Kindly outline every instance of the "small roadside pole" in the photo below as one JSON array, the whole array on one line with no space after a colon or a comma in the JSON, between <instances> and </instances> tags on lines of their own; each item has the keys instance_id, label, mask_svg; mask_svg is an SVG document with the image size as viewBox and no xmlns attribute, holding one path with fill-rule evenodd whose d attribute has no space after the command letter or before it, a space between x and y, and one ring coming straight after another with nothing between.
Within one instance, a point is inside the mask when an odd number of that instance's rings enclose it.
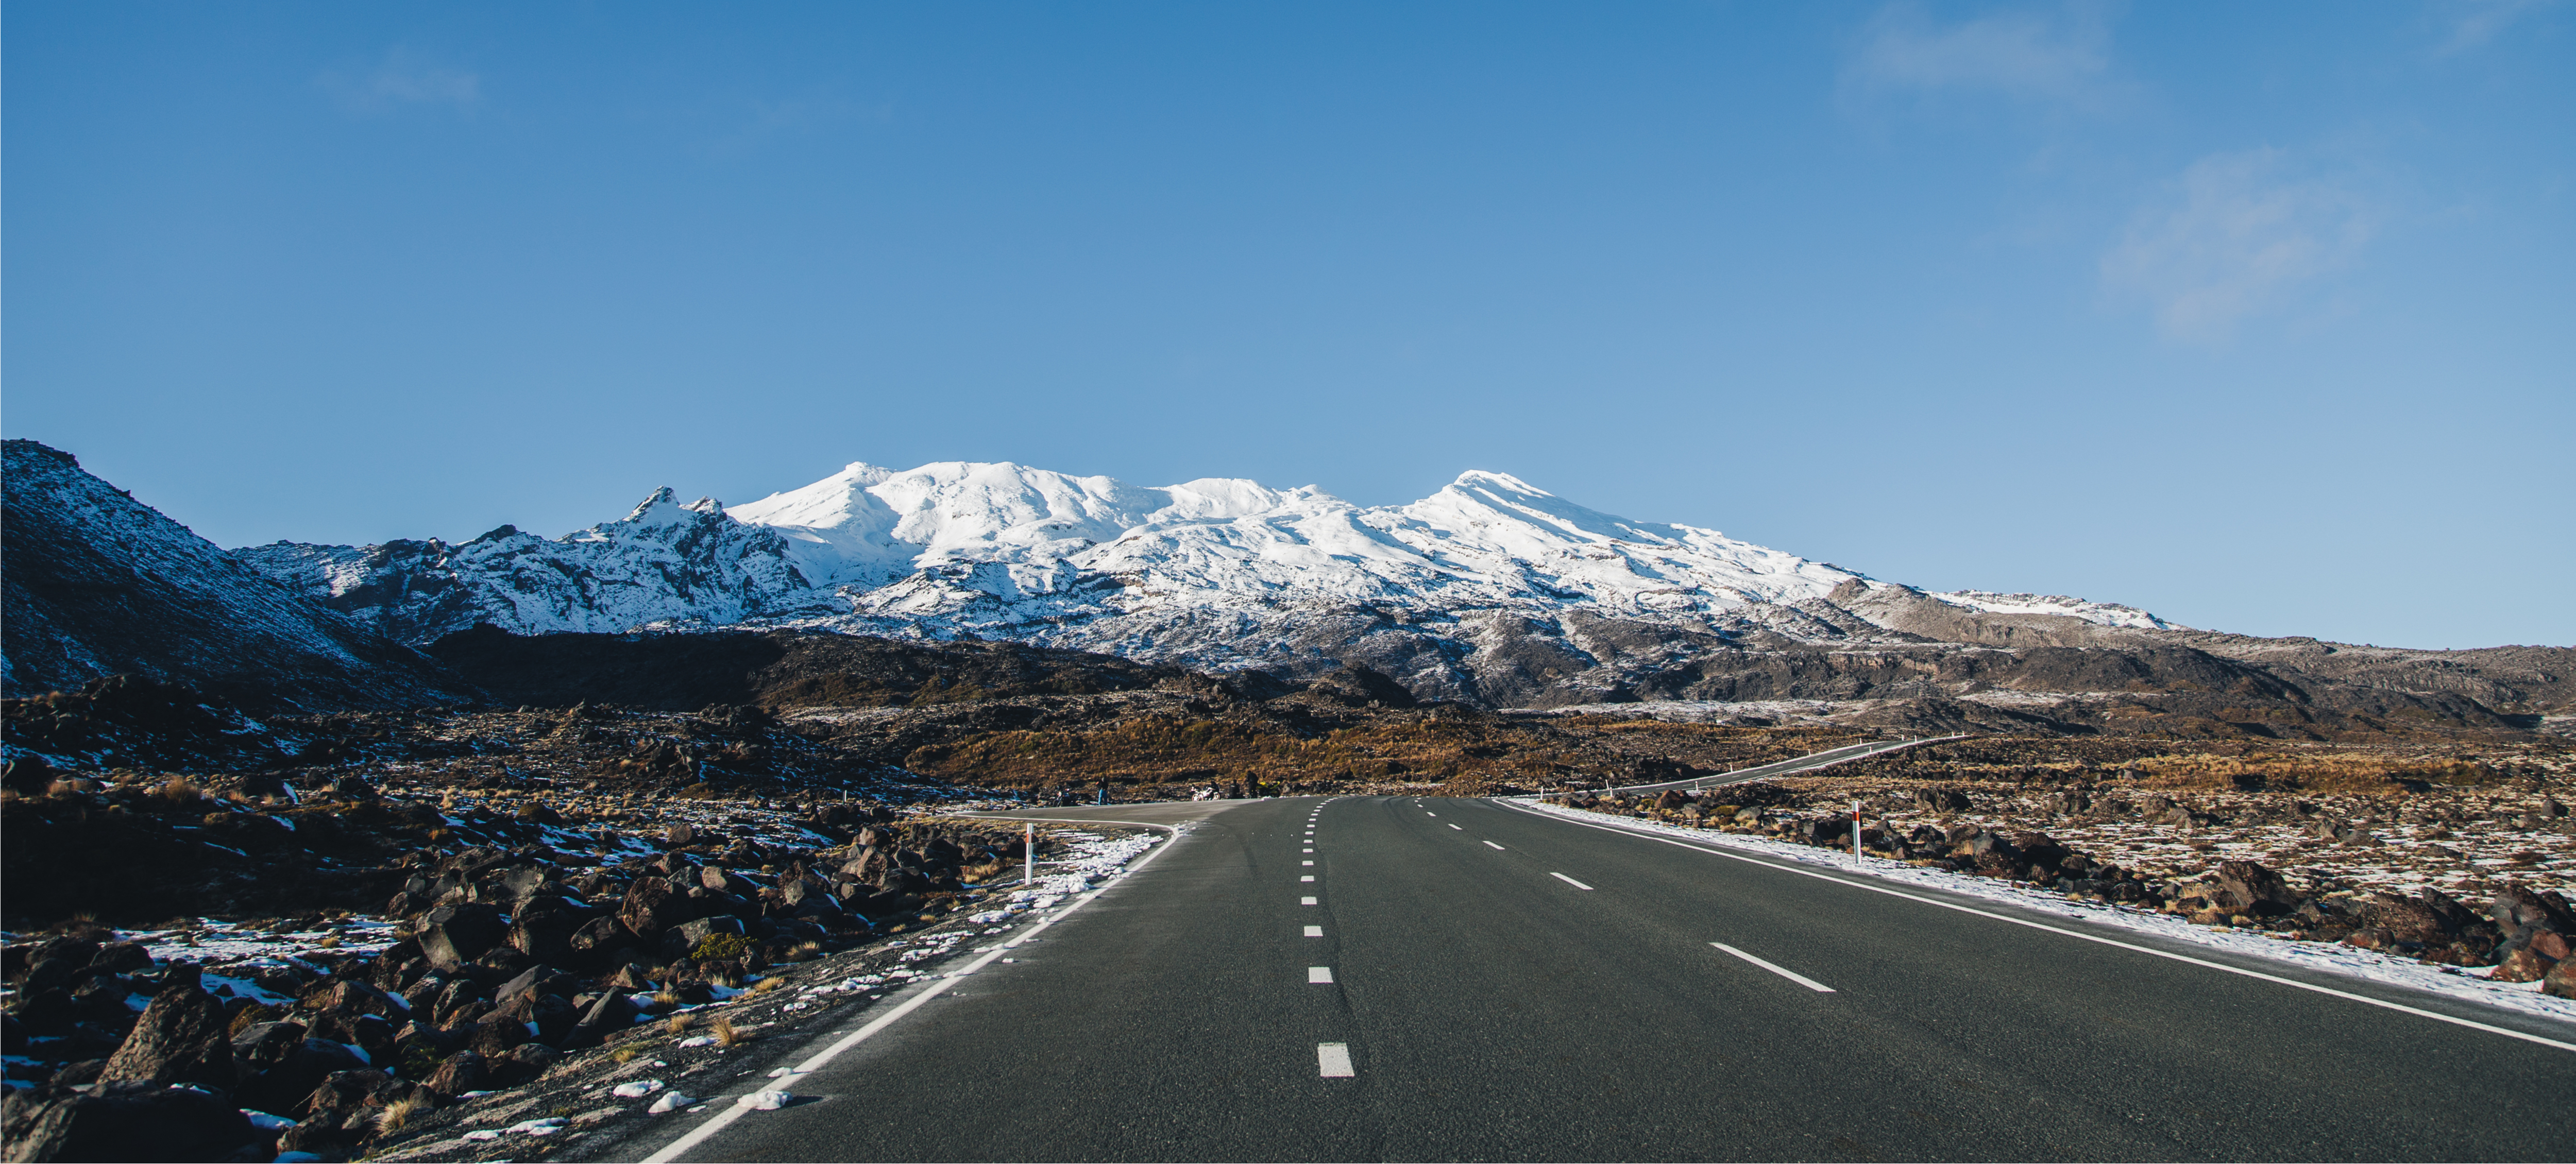
<instances>
[{"instance_id":1,"label":"small roadside pole","mask_svg":"<svg viewBox=\"0 0 2576 1164\"><path fill-rule=\"evenodd\" d=\"M1856 869L1863 867L1863 857L1861 835L1861 802L1855 798L1852 805L1852 850Z\"/></svg>"},{"instance_id":2,"label":"small roadside pole","mask_svg":"<svg viewBox=\"0 0 2576 1164\"><path fill-rule=\"evenodd\" d=\"M1024 887L1034 887L1034 823L1024 824Z\"/></svg>"}]
</instances>

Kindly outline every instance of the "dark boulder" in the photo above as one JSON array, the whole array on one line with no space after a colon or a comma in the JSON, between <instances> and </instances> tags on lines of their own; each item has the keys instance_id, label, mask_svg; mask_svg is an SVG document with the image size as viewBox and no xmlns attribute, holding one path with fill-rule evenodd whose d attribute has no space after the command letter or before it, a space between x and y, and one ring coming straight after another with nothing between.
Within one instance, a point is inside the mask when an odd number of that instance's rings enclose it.
<instances>
[{"instance_id":1,"label":"dark boulder","mask_svg":"<svg viewBox=\"0 0 2576 1164\"><path fill-rule=\"evenodd\" d=\"M638 945L639 941L615 916L599 916L591 919L572 931L566 940L566 964L578 967L595 967L611 959L618 950Z\"/></svg>"},{"instance_id":2,"label":"dark boulder","mask_svg":"<svg viewBox=\"0 0 2576 1164\"><path fill-rule=\"evenodd\" d=\"M143 944L132 942L116 942L101 946L88 965L91 970L123 975L150 970L156 965Z\"/></svg>"},{"instance_id":3,"label":"dark boulder","mask_svg":"<svg viewBox=\"0 0 2576 1164\"><path fill-rule=\"evenodd\" d=\"M424 954L434 968L448 972L480 958L504 942L508 935L501 912L492 905L470 903L442 907L430 911L423 919L417 938Z\"/></svg>"},{"instance_id":4,"label":"dark boulder","mask_svg":"<svg viewBox=\"0 0 2576 1164\"><path fill-rule=\"evenodd\" d=\"M2232 860L2221 862L2209 878L2208 899L2213 907L2229 913L2261 917L2279 916L2296 910L2303 900L2279 874L2254 861Z\"/></svg>"},{"instance_id":5,"label":"dark boulder","mask_svg":"<svg viewBox=\"0 0 2576 1164\"><path fill-rule=\"evenodd\" d=\"M2019 852L2022 863L2044 873L2056 871L2062 862L2072 855L2070 851L2047 835L2036 832L2022 832L2013 837L2013 845Z\"/></svg>"},{"instance_id":6,"label":"dark boulder","mask_svg":"<svg viewBox=\"0 0 2576 1164\"><path fill-rule=\"evenodd\" d=\"M338 1073L366 1069L367 1063L352 1047L332 1040L304 1039L255 1076L243 1081L238 1097L244 1106L285 1116L301 1117L306 1111L305 1103L323 1081Z\"/></svg>"},{"instance_id":7,"label":"dark boulder","mask_svg":"<svg viewBox=\"0 0 2576 1164\"><path fill-rule=\"evenodd\" d=\"M265 1071L283 1060L300 1047L306 1037L306 1026L290 1021L254 1023L233 1036L232 1043L237 1062L247 1070Z\"/></svg>"},{"instance_id":8,"label":"dark boulder","mask_svg":"<svg viewBox=\"0 0 2576 1164\"><path fill-rule=\"evenodd\" d=\"M230 1090L240 1081L228 1031L228 1021L221 1004L201 989L191 966L185 974L171 974L168 985L155 995L122 1045L110 1057L101 1077L105 1081L140 1081L158 1084L189 1083Z\"/></svg>"},{"instance_id":9,"label":"dark boulder","mask_svg":"<svg viewBox=\"0 0 2576 1164\"><path fill-rule=\"evenodd\" d=\"M2526 946L2515 950L2506 956L2489 976L2491 981L2515 983L2543 981L2560 960L2547 957Z\"/></svg>"},{"instance_id":10,"label":"dark boulder","mask_svg":"<svg viewBox=\"0 0 2576 1164\"><path fill-rule=\"evenodd\" d=\"M504 1012L487 1017L476 1025L467 1047L488 1060L496 1059L533 1038L527 1019Z\"/></svg>"},{"instance_id":11,"label":"dark boulder","mask_svg":"<svg viewBox=\"0 0 2576 1164\"><path fill-rule=\"evenodd\" d=\"M484 1056L471 1050L463 1050L446 1057L423 1083L430 1090L450 1100L471 1091L486 1090L488 1082Z\"/></svg>"},{"instance_id":12,"label":"dark boulder","mask_svg":"<svg viewBox=\"0 0 2576 1164\"><path fill-rule=\"evenodd\" d=\"M299 1001L305 1009L319 1013L339 1012L354 1015L372 1015L390 1021L407 1021L410 1016L408 1003L403 999L364 982L343 979L324 982L305 992Z\"/></svg>"},{"instance_id":13,"label":"dark boulder","mask_svg":"<svg viewBox=\"0 0 2576 1164\"><path fill-rule=\"evenodd\" d=\"M223 1097L186 1087L174 1087L137 1080L101 1082L87 1094L67 1087L47 1087L11 1093L0 1110L0 1132L10 1161L177 1161L251 1158L263 1138L244 1115Z\"/></svg>"},{"instance_id":14,"label":"dark boulder","mask_svg":"<svg viewBox=\"0 0 2576 1164\"><path fill-rule=\"evenodd\" d=\"M2555 997L2576 999L2576 958L2560 959L2542 980L2542 992Z\"/></svg>"},{"instance_id":15,"label":"dark boulder","mask_svg":"<svg viewBox=\"0 0 2576 1164\"><path fill-rule=\"evenodd\" d=\"M2535 890L2519 882L2509 884L2495 895L2490 904L2489 915L2508 937L2521 937L2527 930L2538 929L2576 937L2576 911L2571 911L2569 903L2557 893Z\"/></svg>"},{"instance_id":16,"label":"dark boulder","mask_svg":"<svg viewBox=\"0 0 2576 1164\"><path fill-rule=\"evenodd\" d=\"M2412 900L2384 892L2372 894L2368 919L2372 926L2387 930L2396 941L2417 943L2428 946L2448 945L2475 918L2446 895L2428 887Z\"/></svg>"},{"instance_id":17,"label":"dark boulder","mask_svg":"<svg viewBox=\"0 0 2576 1164\"><path fill-rule=\"evenodd\" d=\"M695 916L692 903L683 891L666 879L654 877L641 877L631 886L618 911L618 919L630 932L655 940L666 930Z\"/></svg>"},{"instance_id":18,"label":"dark boulder","mask_svg":"<svg viewBox=\"0 0 2576 1164\"><path fill-rule=\"evenodd\" d=\"M601 994L594 1000L562 1042L568 1050L600 1045L608 1037L632 1026L638 1013L630 998L623 990L611 989Z\"/></svg>"}]
</instances>

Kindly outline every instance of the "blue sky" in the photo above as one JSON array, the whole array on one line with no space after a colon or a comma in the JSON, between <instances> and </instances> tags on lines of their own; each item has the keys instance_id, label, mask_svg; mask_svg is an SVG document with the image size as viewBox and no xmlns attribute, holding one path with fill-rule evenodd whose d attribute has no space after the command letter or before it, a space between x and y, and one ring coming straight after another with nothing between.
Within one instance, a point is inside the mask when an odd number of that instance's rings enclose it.
<instances>
[{"instance_id":1,"label":"blue sky","mask_svg":"<svg viewBox=\"0 0 2576 1164\"><path fill-rule=\"evenodd\" d=\"M1381 504L1424 496L1467 468L1506 470L1598 510L1698 525L1914 585L2071 593L2221 629L2427 647L2576 641L2576 3L2052 4L140 4L16 2L5 10L2 429L49 442L222 544L469 536L506 521L553 534L619 515L656 485L741 502L864 461L1005 460L1150 484L1235 475Z\"/></svg>"}]
</instances>

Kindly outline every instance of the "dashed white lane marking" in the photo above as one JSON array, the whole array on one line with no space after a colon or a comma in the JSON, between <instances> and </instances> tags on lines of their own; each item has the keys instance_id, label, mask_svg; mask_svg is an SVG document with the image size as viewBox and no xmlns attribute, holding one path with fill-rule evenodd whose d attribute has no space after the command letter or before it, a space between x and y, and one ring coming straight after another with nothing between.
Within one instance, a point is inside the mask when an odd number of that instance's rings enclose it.
<instances>
[{"instance_id":1,"label":"dashed white lane marking","mask_svg":"<svg viewBox=\"0 0 2576 1164\"><path fill-rule=\"evenodd\" d=\"M1779 966L1761 958L1723 943L1710 942L1715 948L1821 993L1834 993L1833 989L1811 979Z\"/></svg>"},{"instance_id":2,"label":"dashed white lane marking","mask_svg":"<svg viewBox=\"0 0 2576 1164\"><path fill-rule=\"evenodd\" d=\"M1318 904L1318 899L1313 896L1303 896L1300 902L1302 906L1313 906Z\"/></svg>"},{"instance_id":3,"label":"dashed white lane marking","mask_svg":"<svg viewBox=\"0 0 2576 1164\"><path fill-rule=\"evenodd\" d=\"M1499 851L1504 850L1505 847L1488 840L1481 842L1489 847Z\"/></svg>"},{"instance_id":4,"label":"dashed white lane marking","mask_svg":"<svg viewBox=\"0 0 2576 1164\"><path fill-rule=\"evenodd\" d=\"M1331 968L1326 966L1314 966L1309 968L1308 984L1333 984L1333 977Z\"/></svg>"},{"instance_id":5,"label":"dashed white lane marking","mask_svg":"<svg viewBox=\"0 0 2576 1164\"><path fill-rule=\"evenodd\" d=\"M1459 826L1453 823L1449 823L1447 827L1450 827L1454 830L1463 831L1462 826Z\"/></svg>"},{"instance_id":6,"label":"dashed white lane marking","mask_svg":"<svg viewBox=\"0 0 2576 1164\"><path fill-rule=\"evenodd\" d=\"M1426 809L1426 815L1434 817L1438 816L1436 812L1427 811Z\"/></svg>"},{"instance_id":7,"label":"dashed white lane marking","mask_svg":"<svg viewBox=\"0 0 2576 1164\"><path fill-rule=\"evenodd\" d=\"M2576 1053L2576 1044L2359 994L2106 937L1861 882L1669 838L1583 821L1564 821L1580 827L1620 833L1783 872L1791 873L2042 931L2339 998ZM1536 816L1544 814L1506 803L1505 807Z\"/></svg>"},{"instance_id":8,"label":"dashed white lane marking","mask_svg":"<svg viewBox=\"0 0 2576 1164\"><path fill-rule=\"evenodd\" d=\"M1310 883L1316 880L1315 875L1302 875L1300 881L1304 883Z\"/></svg>"},{"instance_id":9,"label":"dashed white lane marking","mask_svg":"<svg viewBox=\"0 0 2576 1164\"><path fill-rule=\"evenodd\" d=\"M1559 872L1551 872L1550 876L1554 877L1581 890L1590 891L1594 888Z\"/></svg>"},{"instance_id":10,"label":"dashed white lane marking","mask_svg":"<svg viewBox=\"0 0 2576 1164\"><path fill-rule=\"evenodd\" d=\"M1301 852L1307 853L1311 853L1315 850L1311 847L1306 847L1301 849Z\"/></svg>"},{"instance_id":11,"label":"dashed white lane marking","mask_svg":"<svg viewBox=\"0 0 2576 1164\"><path fill-rule=\"evenodd\" d=\"M1323 1043L1318 1045L1319 1075L1324 1078L1349 1078L1355 1075L1347 1043Z\"/></svg>"},{"instance_id":12,"label":"dashed white lane marking","mask_svg":"<svg viewBox=\"0 0 2576 1164\"><path fill-rule=\"evenodd\" d=\"M1323 930L1321 926L1308 925L1304 927L1303 936L1308 937L1319 937L1323 936Z\"/></svg>"},{"instance_id":13,"label":"dashed white lane marking","mask_svg":"<svg viewBox=\"0 0 2576 1164\"><path fill-rule=\"evenodd\" d=\"M1301 865L1310 867L1314 865L1313 860L1306 860L1301 862Z\"/></svg>"}]
</instances>

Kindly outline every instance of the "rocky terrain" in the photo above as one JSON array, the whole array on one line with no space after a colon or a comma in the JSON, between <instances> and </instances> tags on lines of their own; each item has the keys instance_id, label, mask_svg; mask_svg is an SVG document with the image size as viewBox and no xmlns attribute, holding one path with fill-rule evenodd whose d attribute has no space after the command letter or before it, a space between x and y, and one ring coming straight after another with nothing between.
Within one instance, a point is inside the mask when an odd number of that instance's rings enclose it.
<instances>
[{"instance_id":1,"label":"rocky terrain","mask_svg":"<svg viewBox=\"0 0 2576 1164\"><path fill-rule=\"evenodd\" d=\"M402 776L402 764L378 764L375 782L347 775L300 790L272 778L101 782L62 774L40 795L9 794L10 909L54 912L61 920L0 947L9 992L3 1035L11 1090L4 1128L16 1159L266 1159L281 1151L344 1159L459 1121L447 1109L501 1090L560 1091L583 1072L630 1065L643 1045L668 1059L709 1060L804 1011L871 999L971 933L1080 887L1095 835L1047 830L1035 851L1053 880L1024 888L1020 831L871 800L639 795L615 777L563 789L546 780ZM110 928L100 914L167 917L159 926ZM783 968L828 961L823 976Z\"/></svg>"}]
</instances>

